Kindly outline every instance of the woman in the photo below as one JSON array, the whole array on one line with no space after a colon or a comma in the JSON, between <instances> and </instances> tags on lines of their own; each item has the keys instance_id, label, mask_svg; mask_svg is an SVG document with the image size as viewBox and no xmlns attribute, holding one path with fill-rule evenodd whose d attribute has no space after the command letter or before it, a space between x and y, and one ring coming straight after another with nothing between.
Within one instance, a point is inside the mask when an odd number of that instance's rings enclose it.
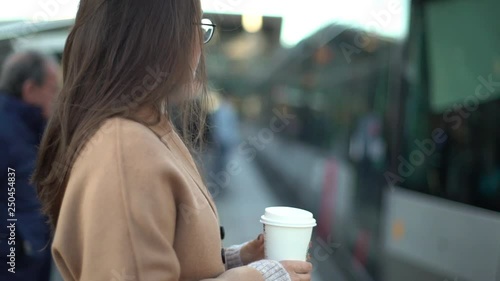
<instances>
[{"instance_id":1,"label":"woman","mask_svg":"<svg viewBox=\"0 0 500 281\"><path fill-rule=\"evenodd\" d=\"M81 0L75 24L69 35L63 55L64 87L58 98L40 147L37 168L32 178L54 231L52 250L57 265L65 280L99 281L117 280L171 281L184 280L310 280L311 264L304 262L291 261L285 262L262 260L263 237L243 245L226 249L225 257L221 257L221 245L217 211L186 146L173 127L166 109L191 103L196 93L205 93L203 46L212 37L214 26L201 19L202 13L199 0ZM185 116L193 116L193 110L183 105ZM193 137L187 129L185 139Z\"/></svg>"}]
</instances>

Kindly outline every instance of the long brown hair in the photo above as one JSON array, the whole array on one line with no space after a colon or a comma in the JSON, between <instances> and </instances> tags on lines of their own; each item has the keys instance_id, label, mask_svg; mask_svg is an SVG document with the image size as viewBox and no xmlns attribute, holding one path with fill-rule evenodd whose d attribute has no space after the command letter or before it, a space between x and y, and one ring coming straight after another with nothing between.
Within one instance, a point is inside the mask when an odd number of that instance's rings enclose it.
<instances>
[{"instance_id":1,"label":"long brown hair","mask_svg":"<svg viewBox=\"0 0 500 281\"><path fill-rule=\"evenodd\" d=\"M72 165L88 140L93 136L106 119L119 116L145 123L144 120L135 120L134 113L145 106L152 108L158 123L168 107L172 107L171 100L183 96L183 126L186 140L193 138L188 125L193 122L191 116L198 118L198 122L203 122L203 114L198 114L191 102L194 95L206 92L206 79L203 53L196 70L193 65L195 50L202 50L202 33L199 25L202 13L199 0L81 0L74 25L67 39L63 55L63 88L56 100L53 114L49 121L40 146L36 167L32 180L42 204L42 211L48 216L51 226L55 228ZM196 135L201 138L201 131Z\"/></svg>"}]
</instances>

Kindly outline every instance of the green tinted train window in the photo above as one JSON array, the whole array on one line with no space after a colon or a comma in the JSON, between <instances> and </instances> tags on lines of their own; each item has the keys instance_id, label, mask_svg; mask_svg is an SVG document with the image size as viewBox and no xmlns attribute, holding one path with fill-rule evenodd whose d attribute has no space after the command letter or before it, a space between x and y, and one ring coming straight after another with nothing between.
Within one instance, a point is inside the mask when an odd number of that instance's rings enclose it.
<instances>
[{"instance_id":1,"label":"green tinted train window","mask_svg":"<svg viewBox=\"0 0 500 281\"><path fill-rule=\"evenodd\" d=\"M496 29L500 20L494 15L500 10L500 2L492 0L468 1L426 1L423 12L415 11L410 34L408 56L409 74L407 80L408 85L403 94L403 124L401 133L401 152L394 165L398 167L394 177L389 179L403 187L471 205L500 212L500 128L497 123L500 118L500 33Z\"/></svg>"},{"instance_id":2,"label":"green tinted train window","mask_svg":"<svg viewBox=\"0 0 500 281\"><path fill-rule=\"evenodd\" d=\"M476 88L487 80L500 81L500 32L498 28L500 24L500 0L476 0L472 1L458 0L456 1L437 1L427 4L425 12L427 37L429 56L430 87L431 93L430 99L432 110L436 112L441 112L456 104L462 103L467 99L472 99L476 96L482 102L500 97L500 91L493 91L476 93Z\"/></svg>"}]
</instances>

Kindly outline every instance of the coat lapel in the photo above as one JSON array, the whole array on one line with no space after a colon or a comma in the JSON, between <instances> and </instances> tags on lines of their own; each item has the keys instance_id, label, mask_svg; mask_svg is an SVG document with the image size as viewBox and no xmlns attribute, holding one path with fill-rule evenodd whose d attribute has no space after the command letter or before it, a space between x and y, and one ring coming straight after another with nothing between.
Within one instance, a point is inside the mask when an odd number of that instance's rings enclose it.
<instances>
[{"instance_id":1,"label":"coat lapel","mask_svg":"<svg viewBox=\"0 0 500 281\"><path fill-rule=\"evenodd\" d=\"M149 127L175 156L179 163L196 184L198 188L202 193L208 202L211 209L217 219L218 219L218 215L216 207L212 197L205 186L188 149L175 131L171 122L166 116L162 116L161 120L157 125L149 126ZM143 110L141 114L146 114Z\"/></svg>"},{"instance_id":2,"label":"coat lapel","mask_svg":"<svg viewBox=\"0 0 500 281\"><path fill-rule=\"evenodd\" d=\"M192 158L190 153L176 132L172 131L173 132L164 137L168 138L167 143L175 147L170 150L173 150L180 159L178 159L182 164L190 176L197 185L201 192L203 193L216 217L218 217L215 205L212 198L203 182L201 177Z\"/></svg>"}]
</instances>

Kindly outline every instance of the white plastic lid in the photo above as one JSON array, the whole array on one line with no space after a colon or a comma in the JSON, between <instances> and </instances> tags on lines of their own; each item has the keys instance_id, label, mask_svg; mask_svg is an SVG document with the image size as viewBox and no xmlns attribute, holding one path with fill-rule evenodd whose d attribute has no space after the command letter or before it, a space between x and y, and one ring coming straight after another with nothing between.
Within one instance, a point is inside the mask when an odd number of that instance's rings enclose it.
<instances>
[{"instance_id":1,"label":"white plastic lid","mask_svg":"<svg viewBox=\"0 0 500 281\"><path fill-rule=\"evenodd\" d=\"M269 207L265 209L265 214L261 216L260 222L264 224L269 225L287 227L312 227L316 226L316 221L313 217L312 213L308 211L296 208L288 207Z\"/></svg>"}]
</instances>

